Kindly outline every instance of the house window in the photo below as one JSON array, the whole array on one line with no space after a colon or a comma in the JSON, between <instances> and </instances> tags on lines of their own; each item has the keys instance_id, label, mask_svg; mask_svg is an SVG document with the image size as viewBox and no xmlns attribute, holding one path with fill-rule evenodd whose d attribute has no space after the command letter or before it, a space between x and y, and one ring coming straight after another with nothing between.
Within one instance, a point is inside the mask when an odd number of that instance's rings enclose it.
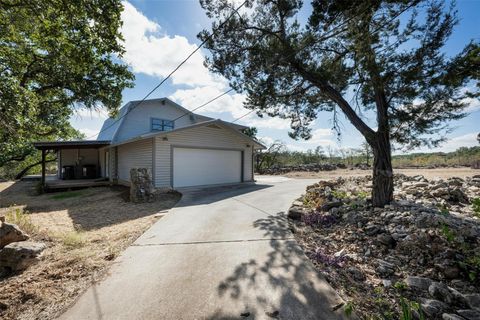
<instances>
[{"instance_id":1,"label":"house window","mask_svg":"<svg viewBox=\"0 0 480 320\"><path fill-rule=\"evenodd\" d=\"M157 118L152 118L151 121L151 130L154 131L169 131L174 129L174 122L170 120L159 119Z\"/></svg>"}]
</instances>

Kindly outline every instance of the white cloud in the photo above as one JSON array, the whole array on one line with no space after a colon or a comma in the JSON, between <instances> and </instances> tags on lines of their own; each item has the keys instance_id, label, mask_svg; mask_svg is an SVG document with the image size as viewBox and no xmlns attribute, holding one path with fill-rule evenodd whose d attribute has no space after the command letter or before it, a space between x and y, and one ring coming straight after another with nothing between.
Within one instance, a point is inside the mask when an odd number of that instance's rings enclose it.
<instances>
[{"instance_id":1,"label":"white cloud","mask_svg":"<svg viewBox=\"0 0 480 320\"><path fill-rule=\"evenodd\" d=\"M205 87L198 87L191 89L180 89L175 92L169 97L181 105L189 109L195 108L222 94L224 91L219 89L218 87L207 86ZM211 112L214 113L223 113L221 112L230 113L235 118L240 117L250 111L243 107L245 96L241 94L227 94L198 110L199 113Z\"/></svg>"},{"instance_id":2,"label":"white cloud","mask_svg":"<svg viewBox=\"0 0 480 320\"><path fill-rule=\"evenodd\" d=\"M196 49L198 45L190 43L186 37L176 35L170 36L165 33L161 33L161 27L155 22L150 20L127 1L123 1L124 10L121 16L123 23L121 30L124 38L124 42L125 52L122 59L131 66L135 73L142 73L153 76L164 78L189 55L192 51ZM203 64L204 57L201 51L198 51L177 71L171 77L173 84L181 84L193 86L198 85L223 85L224 81L218 77L213 76Z\"/></svg>"},{"instance_id":3,"label":"white cloud","mask_svg":"<svg viewBox=\"0 0 480 320\"><path fill-rule=\"evenodd\" d=\"M258 117L254 112L248 116L242 119L238 122L247 126L260 128L273 129L282 130L286 130L290 129L290 120L286 119L282 119L277 117L273 117L265 116L262 118Z\"/></svg>"},{"instance_id":4,"label":"white cloud","mask_svg":"<svg viewBox=\"0 0 480 320\"><path fill-rule=\"evenodd\" d=\"M217 87L206 86L204 87L198 87L190 89L179 89L172 94L170 98L185 107L191 110L203 104L225 92ZM201 113L228 113L235 119L239 118L252 111L243 107L246 96L242 94L227 94L203 107L196 112ZM252 127L285 130L290 128L290 122L288 119L274 118L267 116L260 118L253 112L241 119L237 123Z\"/></svg>"},{"instance_id":5,"label":"white cloud","mask_svg":"<svg viewBox=\"0 0 480 320\"><path fill-rule=\"evenodd\" d=\"M441 146L439 148L433 149L431 150L436 152L438 151L449 152L454 151L459 148L462 147L469 147L478 146L479 144L477 140L477 136L478 132L474 132L455 137L450 139Z\"/></svg>"},{"instance_id":6,"label":"white cloud","mask_svg":"<svg viewBox=\"0 0 480 320\"><path fill-rule=\"evenodd\" d=\"M96 119L106 119L110 116L108 116L108 112L103 108L91 109L83 108L79 108L74 111L73 117L77 118Z\"/></svg>"},{"instance_id":7,"label":"white cloud","mask_svg":"<svg viewBox=\"0 0 480 320\"><path fill-rule=\"evenodd\" d=\"M100 131L96 129L84 128L77 129L86 135L86 140L96 140L99 132Z\"/></svg>"},{"instance_id":8,"label":"white cloud","mask_svg":"<svg viewBox=\"0 0 480 320\"><path fill-rule=\"evenodd\" d=\"M465 111L470 113L473 112L480 110L480 100L478 99L470 98L466 98L462 100L467 104Z\"/></svg>"},{"instance_id":9,"label":"white cloud","mask_svg":"<svg viewBox=\"0 0 480 320\"><path fill-rule=\"evenodd\" d=\"M268 147L268 146L272 145L275 141L276 140L268 136L264 136L262 137L258 137L258 140Z\"/></svg>"},{"instance_id":10,"label":"white cloud","mask_svg":"<svg viewBox=\"0 0 480 320\"><path fill-rule=\"evenodd\" d=\"M312 131L312 135L311 139L307 140L297 141L287 144L287 149L295 151L305 151L310 149L314 149L318 146L325 148L325 147L330 146L334 147L338 144L334 141L333 136L334 136L332 130L327 128L317 128Z\"/></svg>"},{"instance_id":11,"label":"white cloud","mask_svg":"<svg viewBox=\"0 0 480 320\"><path fill-rule=\"evenodd\" d=\"M425 148L418 149L412 152L451 152L456 150L461 147L469 147L480 146L477 140L477 136L478 132L469 133L449 139L440 146L436 148L431 149Z\"/></svg>"}]
</instances>

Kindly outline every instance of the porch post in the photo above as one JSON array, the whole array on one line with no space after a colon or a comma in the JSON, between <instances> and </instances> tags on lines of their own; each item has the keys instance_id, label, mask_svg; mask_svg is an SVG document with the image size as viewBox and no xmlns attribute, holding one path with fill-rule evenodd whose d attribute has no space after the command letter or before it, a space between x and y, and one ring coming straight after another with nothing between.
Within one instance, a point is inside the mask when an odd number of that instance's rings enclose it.
<instances>
[{"instance_id":1,"label":"porch post","mask_svg":"<svg viewBox=\"0 0 480 320\"><path fill-rule=\"evenodd\" d=\"M45 163L46 153L45 149L43 149L41 150L42 154L42 166L41 183L42 187L45 187L45 181L46 183L45 174Z\"/></svg>"}]
</instances>

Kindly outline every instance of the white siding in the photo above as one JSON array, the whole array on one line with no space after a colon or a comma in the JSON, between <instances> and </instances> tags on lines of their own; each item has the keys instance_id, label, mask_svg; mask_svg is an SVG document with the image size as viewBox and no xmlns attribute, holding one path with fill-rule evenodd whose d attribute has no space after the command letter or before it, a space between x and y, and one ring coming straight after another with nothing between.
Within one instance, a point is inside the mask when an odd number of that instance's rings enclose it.
<instances>
[{"instance_id":1,"label":"white siding","mask_svg":"<svg viewBox=\"0 0 480 320\"><path fill-rule=\"evenodd\" d=\"M219 149L230 149L239 150L244 152L244 181L252 181L251 143L226 129L220 128L211 128L207 126L178 132L166 135L168 140L163 140L163 137L155 137L155 187L171 187L171 150L172 146L176 146ZM250 147L246 146L250 143Z\"/></svg>"},{"instance_id":2,"label":"white siding","mask_svg":"<svg viewBox=\"0 0 480 320\"><path fill-rule=\"evenodd\" d=\"M152 143L153 139L146 139L118 146L118 178L120 182L126 182L130 181L130 168L147 168L152 170Z\"/></svg>"},{"instance_id":3,"label":"white siding","mask_svg":"<svg viewBox=\"0 0 480 320\"><path fill-rule=\"evenodd\" d=\"M114 141L118 142L133 138L143 134L151 132L151 118L156 118L168 120L173 120L180 117L182 117L175 121L175 128L179 128L185 126L195 123L191 119L189 115L185 115L185 111L179 109L179 108L172 105L166 100L165 104L163 104L158 100L153 100L151 101L146 101L142 103L137 107L133 108L123 120ZM136 103L132 101L132 107L134 107Z\"/></svg>"}]
</instances>

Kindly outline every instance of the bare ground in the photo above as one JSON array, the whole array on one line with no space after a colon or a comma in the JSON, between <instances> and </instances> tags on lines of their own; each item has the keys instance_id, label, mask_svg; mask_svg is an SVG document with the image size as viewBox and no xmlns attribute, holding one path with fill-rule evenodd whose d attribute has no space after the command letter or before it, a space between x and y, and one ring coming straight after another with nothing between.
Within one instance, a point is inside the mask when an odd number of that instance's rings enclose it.
<instances>
[{"instance_id":1,"label":"bare ground","mask_svg":"<svg viewBox=\"0 0 480 320\"><path fill-rule=\"evenodd\" d=\"M0 215L7 214L7 220L17 224L32 236L32 240L45 242L48 247L44 253L41 261L24 272L0 280L0 319L53 319L91 284L101 279L116 256L180 200L179 193L161 194L155 202L136 204L126 201L129 189L120 187L100 187L81 190L35 195L33 182L1 182L0 187Z\"/></svg>"},{"instance_id":2,"label":"bare ground","mask_svg":"<svg viewBox=\"0 0 480 320\"><path fill-rule=\"evenodd\" d=\"M462 167L460 168L442 168L428 169L424 168L404 169L394 169L394 173L402 173L409 176L422 175L429 180L438 178L445 179L452 177L456 177L465 178L480 174L480 170L466 167ZM332 171L310 172L293 172L282 174L283 176L300 179L304 178L321 179L333 179L339 177L354 177L371 175L371 170L349 169L339 169Z\"/></svg>"}]
</instances>

